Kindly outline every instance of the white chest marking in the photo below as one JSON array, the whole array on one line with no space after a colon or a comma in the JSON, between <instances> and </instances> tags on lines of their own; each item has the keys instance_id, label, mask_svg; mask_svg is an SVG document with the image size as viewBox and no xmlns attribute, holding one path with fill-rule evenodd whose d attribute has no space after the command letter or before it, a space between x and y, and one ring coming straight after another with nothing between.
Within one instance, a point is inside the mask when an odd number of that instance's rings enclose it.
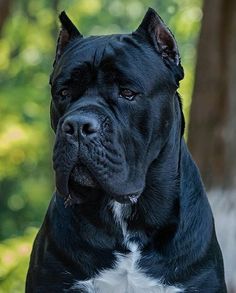
<instances>
[{"instance_id":1,"label":"white chest marking","mask_svg":"<svg viewBox=\"0 0 236 293\"><path fill-rule=\"evenodd\" d=\"M141 253L137 250L135 250L135 245L133 245L133 251L126 255L116 253L117 259L116 264L113 269L105 270L98 275L94 278L86 281L78 281L74 284L73 289L84 290L81 292L92 293L171 293L184 292L184 290L173 286L166 286L162 284L160 280L156 280L151 278L147 276L138 269L136 265Z\"/></svg>"},{"instance_id":2,"label":"white chest marking","mask_svg":"<svg viewBox=\"0 0 236 293\"><path fill-rule=\"evenodd\" d=\"M94 278L86 281L78 281L74 284L73 289L84 290L81 292L92 293L171 293L184 292L184 290L173 286L166 286L162 284L160 280L156 280L149 277L140 271L136 264L140 256L140 252L136 249L134 243L132 247L133 251L126 255L116 253L117 259L116 263L113 269L105 270L98 275Z\"/></svg>"},{"instance_id":3,"label":"white chest marking","mask_svg":"<svg viewBox=\"0 0 236 293\"><path fill-rule=\"evenodd\" d=\"M138 247L136 243L132 243L128 241L129 236L127 230L127 226L124 220L124 215L122 209L122 205L118 203L114 203L113 207L114 217L117 223L121 226L124 238L124 241L131 252L125 255L126 254L115 253L116 257L116 261L112 269L105 270L92 279L84 281L76 281L72 288L75 289L82 290L83 293L171 293L184 292L183 288L178 288L174 286L167 286L162 284L161 280L157 280L149 277L143 273L139 267L138 269L137 263L140 258L140 252Z\"/></svg>"}]
</instances>

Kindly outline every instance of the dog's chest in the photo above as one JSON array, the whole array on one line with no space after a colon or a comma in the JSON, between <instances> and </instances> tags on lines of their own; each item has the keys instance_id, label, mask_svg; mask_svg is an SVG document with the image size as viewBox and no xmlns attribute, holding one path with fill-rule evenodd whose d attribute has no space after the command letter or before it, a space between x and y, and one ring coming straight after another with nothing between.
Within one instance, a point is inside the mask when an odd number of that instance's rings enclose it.
<instances>
[{"instance_id":1,"label":"dog's chest","mask_svg":"<svg viewBox=\"0 0 236 293\"><path fill-rule=\"evenodd\" d=\"M135 243L129 242L129 236L126 228L126 224L123 220L121 208L118 203L113 206L114 217L118 224L120 224L123 232L124 240L125 244L130 251L130 253L126 254L122 254L115 251L116 261L113 267L109 269L103 271L95 277L91 279L84 281L78 281L74 284L73 289L78 289L78 292L95 293L156 293L166 293L183 292L183 290L173 286L166 286L162 284L160 280L157 280L149 277L139 268L138 263L140 259L141 255L138 245Z\"/></svg>"}]
</instances>

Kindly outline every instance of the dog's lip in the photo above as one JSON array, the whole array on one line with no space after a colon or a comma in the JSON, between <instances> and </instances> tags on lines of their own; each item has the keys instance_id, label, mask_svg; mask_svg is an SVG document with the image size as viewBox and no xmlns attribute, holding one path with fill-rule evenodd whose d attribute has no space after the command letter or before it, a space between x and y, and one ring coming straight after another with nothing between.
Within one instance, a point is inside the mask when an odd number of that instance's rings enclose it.
<instances>
[{"instance_id":1,"label":"dog's lip","mask_svg":"<svg viewBox=\"0 0 236 293\"><path fill-rule=\"evenodd\" d=\"M55 144L57 150L55 153L55 149L54 148L53 158L53 166L55 173L56 184L56 188L58 192L61 196L65 197L69 195L69 180L71 172L73 168L77 161L78 155L78 144L71 144L73 145L64 144L62 143L65 141L61 140L60 140L58 144ZM58 147L59 147L63 144L63 151L64 152L58 152Z\"/></svg>"},{"instance_id":2,"label":"dog's lip","mask_svg":"<svg viewBox=\"0 0 236 293\"><path fill-rule=\"evenodd\" d=\"M69 188L68 184L69 180L70 172L65 173L67 174L61 174L59 171L59 174L56 174L56 187L59 194L63 196L68 196L69 194Z\"/></svg>"}]
</instances>

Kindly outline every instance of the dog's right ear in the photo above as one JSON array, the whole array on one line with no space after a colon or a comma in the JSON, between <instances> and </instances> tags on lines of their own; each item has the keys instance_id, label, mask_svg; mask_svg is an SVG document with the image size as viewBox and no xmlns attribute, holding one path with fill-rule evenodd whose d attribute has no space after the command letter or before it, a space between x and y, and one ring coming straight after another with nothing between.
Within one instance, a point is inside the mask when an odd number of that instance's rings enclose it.
<instances>
[{"instance_id":1,"label":"dog's right ear","mask_svg":"<svg viewBox=\"0 0 236 293\"><path fill-rule=\"evenodd\" d=\"M65 49L70 42L72 40L76 38L82 38L83 36L69 18L65 12L64 10L59 16L60 21L62 25L59 35L57 43L55 61L54 59L53 67L56 64L62 55Z\"/></svg>"}]
</instances>

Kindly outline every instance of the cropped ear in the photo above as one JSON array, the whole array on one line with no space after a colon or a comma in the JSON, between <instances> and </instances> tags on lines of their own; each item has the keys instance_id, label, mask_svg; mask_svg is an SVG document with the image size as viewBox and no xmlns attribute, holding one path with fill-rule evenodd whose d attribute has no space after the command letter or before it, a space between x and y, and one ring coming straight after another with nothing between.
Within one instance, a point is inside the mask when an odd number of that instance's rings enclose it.
<instances>
[{"instance_id":1,"label":"cropped ear","mask_svg":"<svg viewBox=\"0 0 236 293\"><path fill-rule=\"evenodd\" d=\"M169 29L165 24L161 18L155 11L154 9L150 8L149 8L140 25L136 31L136 32L147 35L152 38L151 39L158 52L159 52L164 60L167 60L173 63L178 66L180 63L180 57L179 52L177 46L177 44L173 35Z\"/></svg>"},{"instance_id":2,"label":"cropped ear","mask_svg":"<svg viewBox=\"0 0 236 293\"><path fill-rule=\"evenodd\" d=\"M72 22L64 11L58 16L62 25L59 35L57 43L55 60L53 66L56 64L65 50L65 49L70 42L72 40L76 38L82 38L83 36Z\"/></svg>"}]
</instances>

